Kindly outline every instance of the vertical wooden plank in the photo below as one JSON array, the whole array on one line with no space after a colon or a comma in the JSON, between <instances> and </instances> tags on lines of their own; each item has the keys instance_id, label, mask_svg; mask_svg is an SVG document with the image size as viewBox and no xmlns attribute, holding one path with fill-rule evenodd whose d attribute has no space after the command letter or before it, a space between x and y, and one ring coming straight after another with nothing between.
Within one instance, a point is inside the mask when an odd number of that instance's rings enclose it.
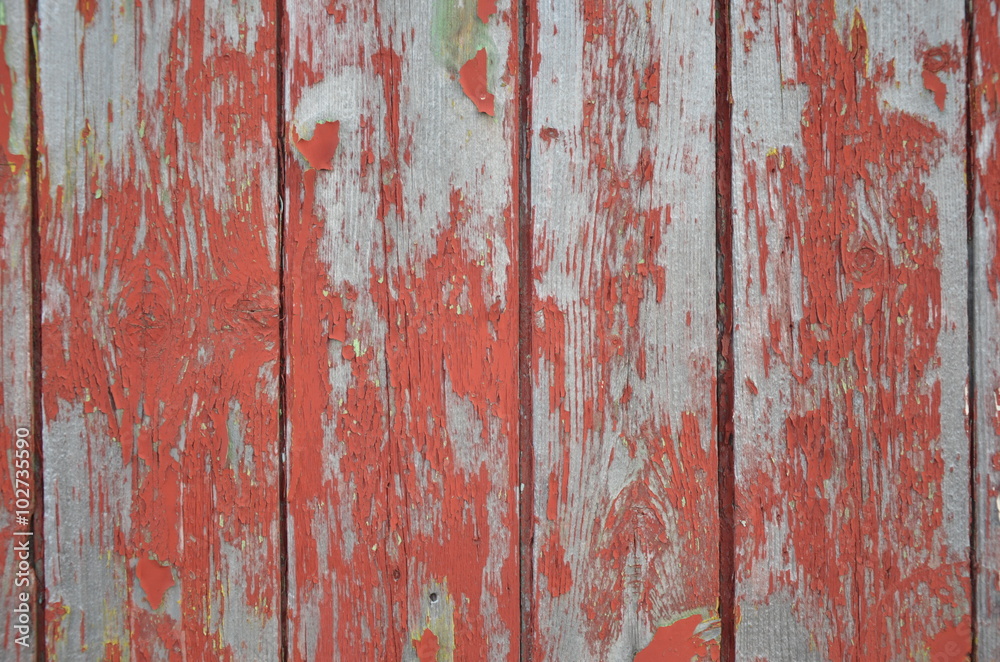
<instances>
[{"instance_id":1,"label":"vertical wooden plank","mask_svg":"<svg viewBox=\"0 0 1000 662\"><path fill-rule=\"evenodd\" d=\"M734 323L737 586L737 658L748 660L961 660L970 652L969 503L969 441L965 415L968 371L966 193L964 177L966 93L962 3L908 0L848 3L814 0L804 3L734 2L732 15L733 71Z\"/></svg>"},{"instance_id":2,"label":"vertical wooden plank","mask_svg":"<svg viewBox=\"0 0 1000 662\"><path fill-rule=\"evenodd\" d=\"M582 0L570 3L534 2L536 45L532 69L533 337L533 420L535 464L534 659L561 660L718 659L719 545L715 429L716 323L715 186L715 37L712 2Z\"/></svg>"},{"instance_id":3,"label":"vertical wooden plank","mask_svg":"<svg viewBox=\"0 0 1000 662\"><path fill-rule=\"evenodd\" d=\"M518 659L517 372L517 94L516 6L508 1L419 0L382 5L333 1L329 3L289 3L287 68L286 291L288 367L289 640L293 659Z\"/></svg>"},{"instance_id":4,"label":"vertical wooden plank","mask_svg":"<svg viewBox=\"0 0 1000 662\"><path fill-rule=\"evenodd\" d=\"M0 612L0 648L3 658L17 661L34 659L38 635L35 623L35 578L33 560L38 544L31 534L33 528L31 517L36 498L33 398L33 362L31 269L30 144L27 3L19 0L0 1L0 223L2 230L0 237L0 365L0 454L4 469L0 482Z\"/></svg>"},{"instance_id":5,"label":"vertical wooden plank","mask_svg":"<svg viewBox=\"0 0 1000 662\"><path fill-rule=\"evenodd\" d=\"M974 179L972 258L974 365L975 384L974 403L975 466L974 495L976 503L975 540L978 570L976 581L977 652L979 660L1000 659L1000 361L1000 223L996 220L1000 209L1000 18L996 4L987 0L975 0L972 4L974 30L972 34L973 59L971 109Z\"/></svg>"},{"instance_id":6,"label":"vertical wooden plank","mask_svg":"<svg viewBox=\"0 0 1000 662\"><path fill-rule=\"evenodd\" d=\"M277 659L279 644L278 313L275 3L227 0L42 2L40 6L41 180L43 311L43 390L46 498L47 651L50 659Z\"/></svg>"}]
</instances>

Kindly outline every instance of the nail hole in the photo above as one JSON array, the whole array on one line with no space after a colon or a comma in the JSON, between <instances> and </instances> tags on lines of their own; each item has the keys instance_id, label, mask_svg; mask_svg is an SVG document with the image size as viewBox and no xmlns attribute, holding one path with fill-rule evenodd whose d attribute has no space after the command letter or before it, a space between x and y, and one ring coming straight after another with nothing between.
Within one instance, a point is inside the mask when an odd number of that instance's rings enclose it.
<instances>
[{"instance_id":1,"label":"nail hole","mask_svg":"<svg viewBox=\"0 0 1000 662\"><path fill-rule=\"evenodd\" d=\"M429 599L431 603L436 603L438 600L438 594L435 592L431 593L430 592Z\"/></svg>"}]
</instances>

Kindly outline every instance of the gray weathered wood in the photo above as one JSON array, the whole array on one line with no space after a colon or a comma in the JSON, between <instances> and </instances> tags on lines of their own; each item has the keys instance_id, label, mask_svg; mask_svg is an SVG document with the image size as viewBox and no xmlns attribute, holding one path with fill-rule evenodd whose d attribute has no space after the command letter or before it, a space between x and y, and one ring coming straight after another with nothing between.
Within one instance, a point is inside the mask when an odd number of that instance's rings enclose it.
<instances>
[{"instance_id":1,"label":"gray weathered wood","mask_svg":"<svg viewBox=\"0 0 1000 662\"><path fill-rule=\"evenodd\" d=\"M516 5L504 0L492 14L486 2L416 0L408 3L288 3L286 223L288 350L289 643L291 659L518 659L517 378L516 159L517 125ZM474 86L478 64L486 67L487 92L495 96L491 117L488 100Z\"/></svg>"},{"instance_id":2,"label":"gray weathered wood","mask_svg":"<svg viewBox=\"0 0 1000 662\"><path fill-rule=\"evenodd\" d=\"M966 102L962 3L909 0L850 3L816 0L803 4L734 2L731 26L733 61L734 326L737 584L737 657L742 660L961 659L970 651L969 503L969 441L966 423L967 347L967 261L964 166Z\"/></svg>"},{"instance_id":3,"label":"gray weathered wood","mask_svg":"<svg viewBox=\"0 0 1000 662\"><path fill-rule=\"evenodd\" d=\"M28 51L27 3L18 0L0 2L0 222L2 229L0 240L0 410L0 457L4 470L0 482L0 612L0 658L13 661L34 660L37 636L35 623L35 581L33 569L25 569L14 547L30 537L14 535L32 530L31 525L19 520L18 500L27 496L33 508L36 495L34 480L34 434L24 434L34 429L33 402L31 299L31 244ZM24 647L16 641L22 633L14 628L21 624L22 593L28 593L30 632ZM29 546L36 552L38 543L31 537ZM29 494L24 493L25 485L17 480L27 482Z\"/></svg>"},{"instance_id":4,"label":"gray weathered wood","mask_svg":"<svg viewBox=\"0 0 1000 662\"><path fill-rule=\"evenodd\" d=\"M535 622L530 625L537 660L616 660L655 659L706 655L718 645L718 550L717 459L715 439L716 292L715 213L715 39L712 2L611 2L582 0L568 3L531 2L537 21L532 79L531 176L533 215L533 394ZM677 635L687 648L667 651L663 642Z\"/></svg>"},{"instance_id":5,"label":"gray weathered wood","mask_svg":"<svg viewBox=\"0 0 1000 662\"><path fill-rule=\"evenodd\" d=\"M126 2L41 0L39 10L43 380L47 610L47 656L53 660L104 659L277 659L279 646L278 293L275 3L207 0Z\"/></svg>"}]
</instances>

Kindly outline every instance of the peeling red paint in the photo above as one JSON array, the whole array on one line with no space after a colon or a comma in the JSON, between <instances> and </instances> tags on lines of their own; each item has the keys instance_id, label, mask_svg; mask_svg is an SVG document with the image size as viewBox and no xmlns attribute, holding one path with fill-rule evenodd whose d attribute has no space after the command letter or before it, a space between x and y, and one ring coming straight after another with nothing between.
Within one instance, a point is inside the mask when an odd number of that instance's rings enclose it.
<instances>
[{"instance_id":1,"label":"peeling red paint","mask_svg":"<svg viewBox=\"0 0 1000 662\"><path fill-rule=\"evenodd\" d=\"M546 586L549 593L552 597L557 598L567 593L573 584L572 569L565 560L565 551L560 543L558 531L547 540L541 552L538 563L539 571L547 580Z\"/></svg>"},{"instance_id":2,"label":"peeling red paint","mask_svg":"<svg viewBox=\"0 0 1000 662\"><path fill-rule=\"evenodd\" d=\"M485 508L492 481L485 469L470 474L454 466L448 448L456 442L442 424L448 420L445 392L434 384L449 383L455 396L468 400L482 422L484 436L497 423L505 438L513 438L517 407L515 370L516 314L483 297L488 270L464 255L456 231L465 221L462 209L452 208L451 223L438 238L436 251L424 262L422 278L414 276L412 267L402 266L384 275L376 271L364 287L379 304L389 332L384 342L387 370L378 366L378 353L366 351L351 360L352 383L336 413L339 442L357 450L340 461L338 471L354 478L357 497L351 500L354 522L379 522L379 526L356 531L361 547L376 552L368 559L347 561L335 550L320 560L312 536L296 538L296 574L302 577L316 576L319 567L346 567L378 584L387 580L384 567L398 568L401 582L407 580L407 566L394 543L381 550L386 538L408 540L411 556L418 553L429 577L448 578L449 588L462 604L479 605L483 588L481 571L491 539ZM322 225L313 215L316 170L290 172L290 186L302 186L306 194L301 206L290 212L291 309L296 312L290 327L291 384L314 383L317 389L298 397L290 415L296 439L322 438L323 412L329 408L330 387L324 376L329 360L325 340L336 326L346 323L349 337L371 338L371 330L359 323L352 309L360 294L345 284L334 284L320 271L315 251ZM319 474L324 463L318 445L293 444L288 496L294 513L332 488ZM374 630L387 616L378 602L339 621L333 638L319 641L320 656L335 649L357 650L353 635L362 627ZM484 642L477 635L485 626L477 606L458 617L455 626L456 649L475 658L485 655ZM447 531L429 535L414 531L402 502L404 498L435 503ZM418 451L435 479L421 487L413 473L400 474L404 459ZM401 642L405 619L393 631L371 650L387 653ZM386 416L386 386L392 409L428 412L428 417ZM392 475L401 475L405 497L386 492L385 482ZM511 588L516 586L516 554L503 567ZM516 630L516 611L505 610L511 628ZM354 352L345 345L341 355L348 359ZM516 278L507 277L511 288L516 288ZM332 610L332 602L325 602L320 609ZM388 374L388 383L376 384ZM406 329L421 329L419 336ZM459 353L448 348L469 348Z\"/></svg>"},{"instance_id":3,"label":"peeling red paint","mask_svg":"<svg viewBox=\"0 0 1000 662\"><path fill-rule=\"evenodd\" d=\"M74 139L58 154L46 140L46 118L40 117L40 248L44 319L42 326L45 426L85 411L77 446L91 492L61 496L83 500L90 515L79 521L53 518L46 524L49 558L66 559L47 584L50 596L74 595L89 558L88 545L98 546L103 564L123 571L84 604L65 602L74 632L65 634L54 619L47 646L51 656L76 658L87 643L124 630L122 646L134 659L155 659L172 650L190 659L233 660L256 656L234 645L232 611L252 613L260 626L242 645L271 647L279 610L278 513L278 280L276 234L276 43L274 2L263 3L259 20L234 5L207 11L203 0L180 7L138 6L126 16L135 39L136 98L128 100L141 126L113 126L101 100L94 116L59 117L73 131L93 127L78 145ZM107 76L101 48L110 36L92 27L70 35L59 31L69 24L46 20L40 25L39 50L43 55L57 41L76 38L89 50L80 76ZM146 40L151 11L173 12L157 19L172 27L164 39ZM249 20L258 21L230 39L209 40L212 30ZM54 68L43 59L40 95L62 87ZM157 609L170 582L174 581L178 610ZM163 69L151 88L139 81L146 65ZM108 134L127 136L131 151L108 145ZM100 601L113 594L129 597L109 611ZM66 173L46 167L55 160L77 163ZM57 495L64 476L56 470L48 486ZM150 604L133 587L132 564ZM216 134L205 127L228 127Z\"/></svg>"},{"instance_id":4,"label":"peeling red paint","mask_svg":"<svg viewBox=\"0 0 1000 662\"><path fill-rule=\"evenodd\" d=\"M548 143L555 139L559 137L559 132L557 129L550 127L543 127L539 132L539 136L544 142Z\"/></svg>"},{"instance_id":5,"label":"peeling red paint","mask_svg":"<svg viewBox=\"0 0 1000 662\"><path fill-rule=\"evenodd\" d=\"M939 109L943 111L945 102L946 92L946 87L937 74L929 70L925 69L922 74L923 78L923 82L926 89L934 94L935 102Z\"/></svg>"},{"instance_id":6,"label":"peeling red paint","mask_svg":"<svg viewBox=\"0 0 1000 662\"><path fill-rule=\"evenodd\" d=\"M650 644L636 654L633 662L665 662L669 661L686 662L693 660L711 660L716 661L720 659L720 649L717 641L703 638L700 634L699 627L704 623L700 615L693 615L669 625L658 628Z\"/></svg>"},{"instance_id":7,"label":"peeling red paint","mask_svg":"<svg viewBox=\"0 0 1000 662\"><path fill-rule=\"evenodd\" d=\"M977 196L980 207L988 213L1000 213L1000 151L997 146L1000 135L1000 124L992 125L992 135L990 131L991 124L1000 114L1000 30L994 17L992 6L985 0L973 0L977 16L975 41L979 71L975 81L972 110L972 126L979 142L991 145L989 151L977 158ZM983 248L991 257L988 263L986 282L993 300L1000 300L1000 249L990 247L1000 246L1000 224L984 219L993 234L993 241ZM1000 393L1000 384L994 384L994 390ZM1000 405L994 409L1000 412Z\"/></svg>"},{"instance_id":8,"label":"peeling red paint","mask_svg":"<svg viewBox=\"0 0 1000 662\"><path fill-rule=\"evenodd\" d=\"M744 277L743 292L761 292L748 306L767 306L762 356L744 361L764 368L764 382L747 380L745 390L754 395L781 391L788 408L779 438L744 442L745 468L737 480L737 580L756 603L792 594L796 619L808 629L822 656L832 659L907 657L935 630L968 613L970 584L965 554L945 543L942 495L945 467L941 440L942 381L936 375L942 338L942 258L938 203L929 182L954 127L939 127L927 119L893 109L882 99L882 89L897 85L891 57L869 50L868 33L858 10L841 32L832 0L812 0L795 19L795 82L808 93L801 118L801 155L786 145L765 156L750 136L734 133L746 173L742 204L746 226L736 231L754 238L759 270ZM951 66L930 55L925 61L925 80L943 110L944 88L935 72ZM832 628L819 624L816 613L836 614ZM776 527L789 529L786 538L768 539ZM794 270L801 279L801 290L789 289ZM768 247L766 232L786 243ZM758 591L763 576L769 584L766 595ZM772 402L761 403L766 421ZM744 346L756 345L748 334Z\"/></svg>"},{"instance_id":9,"label":"peeling red paint","mask_svg":"<svg viewBox=\"0 0 1000 662\"><path fill-rule=\"evenodd\" d=\"M48 646L53 646L64 640L66 635L65 631L64 622L65 618L69 615L70 611L69 607L58 601L49 601L46 603L44 620L45 626L45 640Z\"/></svg>"},{"instance_id":10,"label":"peeling red paint","mask_svg":"<svg viewBox=\"0 0 1000 662\"><path fill-rule=\"evenodd\" d=\"M927 647L929 658L932 662L963 662L971 659L970 641L971 627L971 617L966 613L958 624L948 626L929 641Z\"/></svg>"},{"instance_id":11,"label":"peeling red paint","mask_svg":"<svg viewBox=\"0 0 1000 662\"><path fill-rule=\"evenodd\" d=\"M105 642L104 654L101 662L121 662L123 658L123 652L120 644L113 642Z\"/></svg>"},{"instance_id":12,"label":"peeling red paint","mask_svg":"<svg viewBox=\"0 0 1000 662\"><path fill-rule=\"evenodd\" d=\"M382 81L381 99L361 101L344 172L333 173L342 123L321 121L307 141L292 128L292 143L310 166L288 159L288 195L289 495L295 586L289 626L292 659L399 658L410 644L420 660L437 659L446 636L412 624L423 617L423 586L447 584L458 656L487 660L499 632L516 632L517 540L509 529L519 506L512 447L517 437L517 214L511 202L500 219L485 219L477 186L452 186L447 210L411 194L424 145L413 145L413 117L407 111L413 30L384 19L378 9L356 8L362 26L374 21L376 37L325 62L308 59L288 65L293 98L328 73L353 66ZM89 539L114 539L108 556L134 573L154 612L176 582L181 616L146 613L135 597L124 608L134 642L104 642L104 658L156 658L151 642L190 658L240 659L222 639L232 587L221 584L222 544L264 540L256 568L274 568L275 400L260 385L277 378L276 265L266 240L276 208L235 180L219 195L190 161L192 146L217 148L228 166L243 152L272 153L274 126L216 142L207 127L238 125L246 107L266 118L276 114L275 93L255 96L243 75L273 70L274 6L267 5L257 50L224 46L206 55L206 7L197 0L168 40L161 87L141 90L135 105L153 128L134 135L136 151L118 161L96 149L115 115L73 118L88 170L56 183L44 165L64 157L42 149L43 274L47 284L45 412L48 424L80 407L86 414L86 470L95 476ZM764 157L745 147L747 222L758 235L757 262L746 277L772 304L744 351L762 354L763 375L742 382L749 394L767 399L769 377L787 376L788 413L774 442L790 462L746 473L744 572L775 543L758 534L767 528L790 531L781 550L797 567L767 577L773 593L804 589L792 608L808 628L810 614L835 613L861 631L810 632L831 659L866 659L881 649L964 657L968 652L968 577L939 541L945 459L940 452L942 385L935 377L943 323L938 211L928 174L944 149L947 127L888 108L880 91L896 82L894 63L871 53L860 13L841 31L830 2L812 0L787 84L808 87L799 148L782 145ZM645 322L652 304L669 304L682 279L664 255L675 210L650 201L665 154L656 151L662 85L668 85L677 63L628 51L635 15L598 0L581 3L585 55L580 129L540 128L541 152L564 150L599 222L581 231L580 245L610 258L589 268L586 251L555 256L541 231L533 278L587 273L570 302L549 293L532 302L531 381L548 388L538 414L555 420L552 459L540 482L547 501L538 532L539 603L554 597L587 614L586 645L600 652L624 634L621 615L630 608L649 623L711 603L715 593L715 411L701 400L650 404L646 380L660 374L665 354ZM719 659L704 616L691 616L659 629L637 659ZM48 604L48 645L78 653L106 614L75 611L55 599ZM628 466L626 485L582 510L570 451L582 453L588 472ZM949 78L963 63L959 47L944 45L923 51L923 83L944 112ZM132 509L107 518L109 494L96 452L119 454L130 475ZM460 68L460 87L482 113L495 115L485 48ZM277 577L249 573L237 596L257 614L276 615ZM353 237L358 210L326 218L323 200L353 200L342 186L350 179L370 206L372 237ZM252 421L238 424L261 465L233 467L230 415ZM11 131L10 70L0 66L0 142L7 151ZM359 279L329 261L330 242L348 243L363 262ZM865 192L884 191L885 209L864 210L863 195L832 185L831 168ZM928 623L897 617L914 595L937 601ZM763 39L764 4L751 0L745 49ZM425 215L440 220L419 252L409 253L410 234ZM714 389L714 367L697 356L685 368L692 380ZM693 569L670 596L658 592L679 558ZM538 17L529 7L527 58L538 71ZM219 102L212 85L232 78L243 95ZM336 0L324 8L335 26L355 18ZM301 52L321 44L319 23L307 23ZM481 255L470 249L470 225L486 227ZM484 24L497 11L494 0L478 0L476 14ZM800 301L786 291L794 267L804 284ZM85 26L92 23L97 3L77 0ZM681 309L685 327L699 334L700 315ZM541 649L557 637L530 622ZM892 459L888 469L865 462L863 452ZM990 80L975 92L995 103L996 83ZM766 237L782 213L784 243ZM517 192L517 164L499 186ZM988 278L995 298L1000 274L998 256ZM1000 188L988 181L979 194L992 203ZM517 75L517 51L497 74ZM101 221L109 216L123 221L102 234ZM468 463L455 448L489 457ZM491 548L504 559L486 574ZM124 290L111 299L104 288L109 281ZM241 174L261 179L272 164ZM56 296L62 290L75 294L65 308ZM655 34L642 48L659 53ZM464 415L476 432L455 427ZM494 287L503 268L507 289Z\"/></svg>"},{"instance_id":13,"label":"peeling red paint","mask_svg":"<svg viewBox=\"0 0 1000 662\"><path fill-rule=\"evenodd\" d=\"M497 12L497 7L496 0L477 0L477 16L483 23L487 23L490 16Z\"/></svg>"},{"instance_id":14,"label":"peeling red paint","mask_svg":"<svg viewBox=\"0 0 1000 662\"><path fill-rule=\"evenodd\" d=\"M327 14L334 17L334 23L343 23L346 19L346 9L340 4L341 0L329 0L329 1L326 7Z\"/></svg>"},{"instance_id":15,"label":"peeling red paint","mask_svg":"<svg viewBox=\"0 0 1000 662\"><path fill-rule=\"evenodd\" d=\"M533 273L537 289L546 293L533 300L533 388L547 396L534 404L535 425L548 431L538 439L536 499L542 499L545 517L535 524L536 610L534 660L559 660L577 645L587 659L611 659L615 643L635 642L647 627L684 612L718 605L717 463L713 420L715 331L713 308L675 310L689 285L680 266L665 258L681 241L673 229L677 223L692 231L692 209L685 203L682 214L670 203L684 196L663 196L664 182L672 180L676 162L709 158L709 134L678 137L667 152L661 142L673 124L661 102L685 75L709 74L710 69L689 71L685 48L671 49L665 11L655 5L639 11L607 0L586 0L570 8L564 25L546 7L543 25L529 24L545 57L563 57L555 71L533 77L535 98L558 99L561 114L538 118L536 152L532 154L534 204L549 211L534 218ZM682 377L663 373L662 363L672 347L688 356ZM685 22L714 35L710 21L678 9ZM652 379L672 381L670 398L653 386ZM678 315L667 333L654 321ZM586 199L586 213L563 209ZM583 618L558 620L552 614L574 614L578 609ZM582 52L561 50L582 40ZM611 488L595 475L614 475Z\"/></svg>"},{"instance_id":16,"label":"peeling red paint","mask_svg":"<svg viewBox=\"0 0 1000 662\"><path fill-rule=\"evenodd\" d=\"M90 24L93 20L96 14L97 8L97 0L77 0L77 10L83 18L85 25Z\"/></svg>"},{"instance_id":17,"label":"peeling red paint","mask_svg":"<svg viewBox=\"0 0 1000 662\"><path fill-rule=\"evenodd\" d=\"M163 565L152 559L144 558L138 560L136 568L136 575L151 607L155 610L159 608L164 594L175 584L171 568L167 565Z\"/></svg>"},{"instance_id":18,"label":"peeling red paint","mask_svg":"<svg viewBox=\"0 0 1000 662\"><path fill-rule=\"evenodd\" d=\"M928 49L923 56L923 70L922 75L925 88L934 94L936 104L942 112L945 108L945 101L947 90L946 86L938 74L943 71L955 73L963 64L962 59L955 47L949 43L941 46Z\"/></svg>"},{"instance_id":19,"label":"peeling red paint","mask_svg":"<svg viewBox=\"0 0 1000 662\"><path fill-rule=\"evenodd\" d=\"M435 633L429 629L425 629L420 638L412 640L419 662L436 662L440 649L439 640Z\"/></svg>"},{"instance_id":20,"label":"peeling red paint","mask_svg":"<svg viewBox=\"0 0 1000 662\"><path fill-rule=\"evenodd\" d=\"M29 66L25 3L7 3L0 29L0 317L0 465L3 469L0 478L0 543L0 647L11 662L34 660L41 656L42 647L37 614L39 586L31 557L37 561L42 551L40 507L43 501L36 469L40 444L32 398L37 383L33 363L35 348L33 341L36 312L34 308L31 199L32 187L30 161L21 151L28 150L31 143L29 112Z\"/></svg>"},{"instance_id":21,"label":"peeling red paint","mask_svg":"<svg viewBox=\"0 0 1000 662\"><path fill-rule=\"evenodd\" d=\"M319 172L293 157L286 162L286 268L288 435L287 475L290 549L289 659L401 659L408 649L429 660L453 651L456 659L519 659L517 460L518 391L517 355L516 168L498 180L456 170L447 154L428 172L428 145L414 144L423 123L435 120L413 113L413 87L422 79L425 53L412 51L410 13L388 7L347 14L345 26L290 24L290 50L323 53L323 59L303 57L289 66L291 113L308 87L346 67L358 67L375 82L375 99L360 105L357 118L343 117L340 150L334 173ZM517 149L516 118L512 113L476 136ZM358 268L348 276L328 256L330 241L358 254ZM354 191L349 222L324 210L330 199L341 200L344 190ZM485 94L487 56L483 50L462 78L477 77ZM497 192L511 197L500 213L484 209ZM472 144L470 148L486 169L494 156ZM516 63L497 63L502 79L517 74ZM420 189L431 182L452 180L452 190ZM516 25L516 10L501 19ZM472 251L470 237L482 244Z\"/></svg>"},{"instance_id":22,"label":"peeling red paint","mask_svg":"<svg viewBox=\"0 0 1000 662\"><path fill-rule=\"evenodd\" d=\"M23 167L25 160L25 156L21 154L15 154L10 152L11 125L14 115L15 85L12 69L6 61L6 53L8 38L8 25L0 25L0 160L19 168ZM13 178L5 177L6 181L13 185L17 181ZM0 167L5 168L10 167L6 165Z\"/></svg>"},{"instance_id":23,"label":"peeling red paint","mask_svg":"<svg viewBox=\"0 0 1000 662\"><path fill-rule=\"evenodd\" d=\"M995 3L985 0L975 0L971 3L973 66L970 75L970 117L973 143L970 152L973 157L972 208L973 306L975 364L970 418L974 423L976 454L975 458L974 497L978 505L975 526L977 577L977 653L979 661L1000 656L1000 609L991 606L1000 605L1000 370L996 358L1000 353L1000 333L994 320L1000 319L1000 130L1000 32Z\"/></svg>"},{"instance_id":24,"label":"peeling red paint","mask_svg":"<svg viewBox=\"0 0 1000 662\"><path fill-rule=\"evenodd\" d=\"M311 167L320 170L331 170L333 158L339 145L340 125L339 121L316 123L312 138L308 139L300 139L293 126L293 137L296 147Z\"/></svg>"},{"instance_id":25,"label":"peeling red paint","mask_svg":"<svg viewBox=\"0 0 1000 662\"><path fill-rule=\"evenodd\" d=\"M482 113L492 116L494 115L494 95L488 92L487 75L487 54L485 49L480 49L475 56L460 68L460 83L463 90L468 97Z\"/></svg>"},{"instance_id":26,"label":"peeling red paint","mask_svg":"<svg viewBox=\"0 0 1000 662\"><path fill-rule=\"evenodd\" d=\"M636 108L636 122L640 127L649 128L651 123L649 107L651 103L659 106L660 86L660 62L653 62L650 66L646 67L641 78L637 74L634 89Z\"/></svg>"}]
</instances>

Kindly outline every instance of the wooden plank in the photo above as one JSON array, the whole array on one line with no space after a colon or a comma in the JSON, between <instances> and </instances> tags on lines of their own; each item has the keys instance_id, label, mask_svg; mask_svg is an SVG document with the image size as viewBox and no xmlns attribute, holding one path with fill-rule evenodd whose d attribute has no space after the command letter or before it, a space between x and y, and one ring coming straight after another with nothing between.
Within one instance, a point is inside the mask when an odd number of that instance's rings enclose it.
<instances>
[{"instance_id":1,"label":"wooden plank","mask_svg":"<svg viewBox=\"0 0 1000 662\"><path fill-rule=\"evenodd\" d=\"M848 2L812 0L806 4L735 2L732 17L733 65L734 323L737 588L737 658L748 660L961 660L970 653L969 494L969 441L965 415L968 366L966 191L964 177L966 93L962 3L906 0Z\"/></svg>"},{"instance_id":2,"label":"wooden plank","mask_svg":"<svg viewBox=\"0 0 1000 662\"><path fill-rule=\"evenodd\" d=\"M971 109L974 157L972 258L974 378L975 393L973 397L975 453L974 499L976 504L975 543L978 572L976 582L977 651L979 660L1000 659L1000 364L997 359L1000 354L1000 225L996 219L1000 209L1000 18L993 3L975 0L972 4L974 30L972 34L973 59Z\"/></svg>"},{"instance_id":3,"label":"wooden plank","mask_svg":"<svg viewBox=\"0 0 1000 662\"><path fill-rule=\"evenodd\" d=\"M571 3L535 2L532 96L531 186L533 210L533 388L535 620L531 625L535 660L716 659L718 655L719 543L715 430L716 320L715 181L715 34L712 2L585 0Z\"/></svg>"},{"instance_id":4,"label":"wooden plank","mask_svg":"<svg viewBox=\"0 0 1000 662\"><path fill-rule=\"evenodd\" d=\"M288 404L289 645L292 659L518 659L517 364L517 91L516 6L510 2L423 0L377 6L335 1L326 4L288 3L286 223L287 396Z\"/></svg>"},{"instance_id":5,"label":"wooden plank","mask_svg":"<svg viewBox=\"0 0 1000 662\"><path fill-rule=\"evenodd\" d=\"M4 659L20 662L35 659L37 641L36 614L36 581L33 562L39 545L31 534L34 528L31 516L36 503L35 456L36 445L33 406L32 278L29 86L28 69L28 18L26 1L0 1L0 228L0 316L0 456L3 460L4 471L0 484L0 567L0 650Z\"/></svg>"},{"instance_id":6,"label":"wooden plank","mask_svg":"<svg viewBox=\"0 0 1000 662\"><path fill-rule=\"evenodd\" d=\"M273 2L162 1L134 2L43 0L40 4L41 184L43 311L43 390L46 503L47 652L49 659L277 659L279 646L278 385L279 381L275 6Z\"/></svg>"}]
</instances>

